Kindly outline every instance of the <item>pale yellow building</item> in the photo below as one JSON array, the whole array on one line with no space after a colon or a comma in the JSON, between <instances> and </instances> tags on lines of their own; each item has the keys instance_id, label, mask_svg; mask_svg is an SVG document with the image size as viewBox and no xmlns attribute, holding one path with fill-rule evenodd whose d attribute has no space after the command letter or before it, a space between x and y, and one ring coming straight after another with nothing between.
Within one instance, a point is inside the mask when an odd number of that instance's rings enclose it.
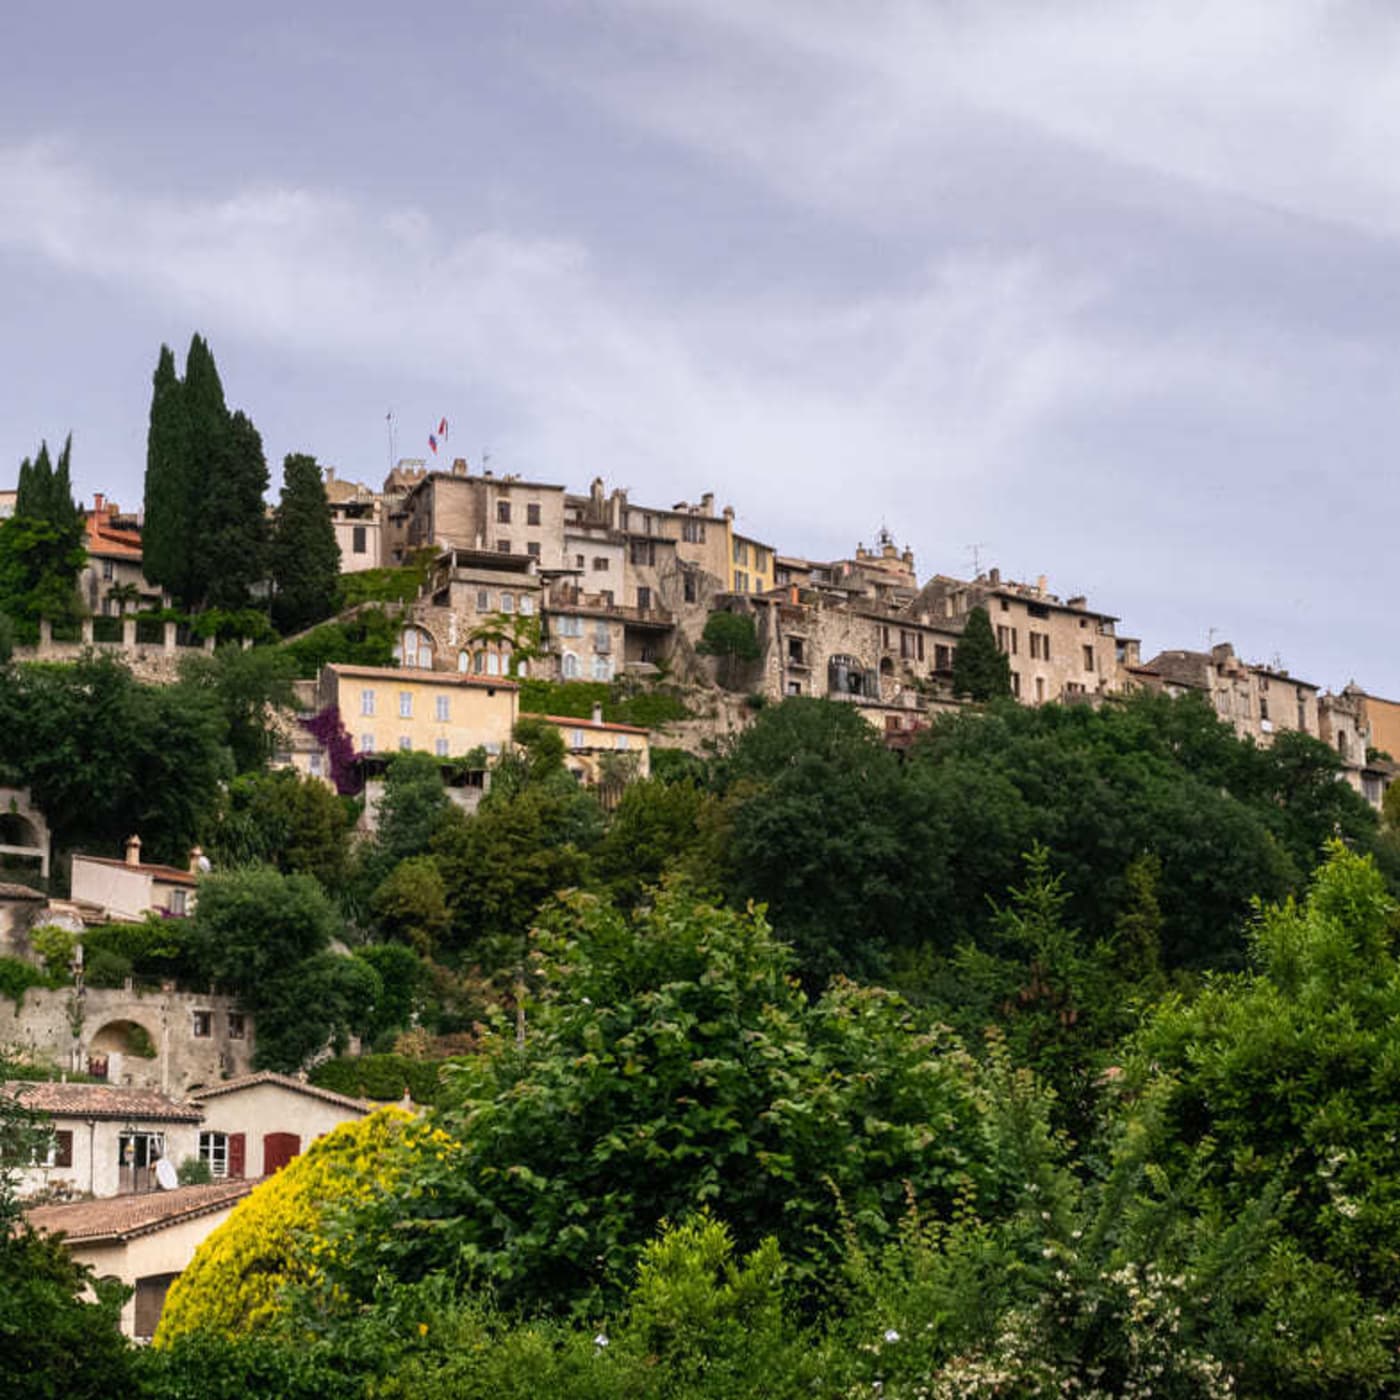
<instances>
[{"instance_id":1,"label":"pale yellow building","mask_svg":"<svg viewBox=\"0 0 1400 1400\"><path fill-rule=\"evenodd\" d=\"M492 756L507 750L518 711L518 684L507 679L440 671L333 664L323 667L318 684L319 707L336 706L357 753L363 755L417 750L442 758L457 758L481 746Z\"/></svg>"},{"instance_id":2,"label":"pale yellow building","mask_svg":"<svg viewBox=\"0 0 1400 1400\"><path fill-rule=\"evenodd\" d=\"M620 787L632 778L646 778L650 775L649 731L644 728L601 720L601 706L595 706L592 720L553 715L536 715L528 717L544 720L559 730L566 746L565 766L585 786Z\"/></svg>"}]
</instances>

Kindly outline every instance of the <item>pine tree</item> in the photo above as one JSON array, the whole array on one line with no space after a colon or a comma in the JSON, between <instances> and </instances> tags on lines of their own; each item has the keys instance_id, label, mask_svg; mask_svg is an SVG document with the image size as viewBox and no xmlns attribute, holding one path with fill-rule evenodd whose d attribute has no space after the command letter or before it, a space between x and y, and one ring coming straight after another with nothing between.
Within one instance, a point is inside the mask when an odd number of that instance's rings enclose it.
<instances>
[{"instance_id":1,"label":"pine tree","mask_svg":"<svg viewBox=\"0 0 1400 1400\"><path fill-rule=\"evenodd\" d=\"M955 694L980 702L1011 696L1010 665L1009 658L999 650L987 609L979 606L969 611L954 659L953 684Z\"/></svg>"},{"instance_id":2,"label":"pine tree","mask_svg":"<svg viewBox=\"0 0 1400 1400\"><path fill-rule=\"evenodd\" d=\"M279 629L286 633L302 630L334 612L337 600L340 557L322 475L313 455L290 454L284 460L284 478L270 550L270 571L274 586L273 615Z\"/></svg>"},{"instance_id":3,"label":"pine tree","mask_svg":"<svg viewBox=\"0 0 1400 1400\"><path fill-rule=\"evenodd\" d=\"M65 622L77 618L83 610L74 585L86 559L82 518L71 492L71 434L54 466L45 441L32 461L25 459L20 466L15 513L0 525L0 609L20 626L25 641L36 635L38 621Z\"/></svg>"},{"instance_id":4,"label":"pine tree","mask_svg":"<svg viewBox=\"0 0 1400 1400\"><path fill-rule=\"evenodd\" d=\"M177 374L175 358L169 347L163 344L154 376L148 433L147 463L144 494L143 575L183 601L186 592L193 536L189 508L193 493L188 477L190 470L189 437L182 384Z\"/></svg>"},{"instance_id":5,"label":"pine tree","mask_svg":"<svg viewBox=\"0 0 1400 1400\"><path fill-rule=\"evenodd\" d=\"M251 420L240 410L227 419L210 450L211 478L208 482L208 498L217 508L203 512L198 580L200 597L211 607L237 609L249 606L253 586L266 580L268 559L268 521L264 496L270 481L260 435Z\"/></svg>"}]
</instances>

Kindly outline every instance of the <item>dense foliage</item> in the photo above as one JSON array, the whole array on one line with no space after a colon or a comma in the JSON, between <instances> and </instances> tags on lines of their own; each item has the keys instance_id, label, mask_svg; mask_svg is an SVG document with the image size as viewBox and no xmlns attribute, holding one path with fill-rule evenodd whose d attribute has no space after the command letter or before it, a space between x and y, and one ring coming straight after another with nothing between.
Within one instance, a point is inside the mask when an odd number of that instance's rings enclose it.
<instances>
[{"instance_id":1,"label":"dense foliage","mask_svg":"<svg viewBox=\"0 0 1400 1400\"><path fill-rule=\"evenodd\" d=\"M269 548L270 572L274 588L272 607L274 619L283 633L297 632L331 615L338 602L340 554L321 471L313 456L291 453L284 460L284 479Z\"/></svg>"},{"instance_id":2,"label":"dense foliage","mask_svg":"<svg viewBox=\"0 0 1400 1400\"><path fill-rule=\"evenodd\" d=\"M56 463L51 461L46 443L42 443L34 460L25 459L20 466L14 512L0 523L0 612L10 636L26 642L36 641L41 618L60 625L74 621L84 611L75 584L86 559L83 520L72 496L70 476L71 438L67 439Z\"/></svg>"}]
</instances>

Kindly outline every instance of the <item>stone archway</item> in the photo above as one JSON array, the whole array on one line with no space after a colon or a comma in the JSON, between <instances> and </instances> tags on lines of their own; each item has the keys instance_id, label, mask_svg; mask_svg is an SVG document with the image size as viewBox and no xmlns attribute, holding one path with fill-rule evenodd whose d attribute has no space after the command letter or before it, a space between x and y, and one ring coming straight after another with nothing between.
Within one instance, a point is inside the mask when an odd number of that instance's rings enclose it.
<instances>
[{"instance_id":1,"label":"stone archway","mask_svg":"<svg viewBox=\"0 0 1400 1400\"><path fill-rule=\"evenodd\" d=\"M123 1063L128 1060L150 1061L157 1056L158 1035L140 1021L128 1018L119 1018L105 1022L88 1041L86 1052L86 1071L95 1077L116 1083L123 1082Z\"/></svg>"},{"instance_id":2,"label":"stone archway","mask_svg":"<svg viewBox=\"0 0 1400 1400\"><path fill-rule=\"evenodd\" d=\"M50 834L44 815L33 805L28 789L0 787L0 855L14 855L39 861L41 878L47 879L49 875L50 851Z\"/></svg>"}]
</instances>

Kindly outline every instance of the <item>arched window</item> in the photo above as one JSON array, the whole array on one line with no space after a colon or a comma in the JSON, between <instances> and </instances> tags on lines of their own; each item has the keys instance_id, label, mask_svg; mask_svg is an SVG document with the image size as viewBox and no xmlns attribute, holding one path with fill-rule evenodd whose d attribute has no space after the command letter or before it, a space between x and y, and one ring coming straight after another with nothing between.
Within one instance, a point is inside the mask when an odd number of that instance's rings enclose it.
<instances>
[{"instance_id":1,"label":"arched window","mask_svg":"<svg viewBox=\"0 0 1400 1400\"><path fill-rule=\"evenodd\" d=\"M592 662L592 675L594 680L607 681L611 679L612 670L610 657L603 655L595 655Z\"/></svg>"},{"instance_id":2,"label":"arched window","mask_svg":"<svg viewBox=\"0 0 1400 1400\"><path fill-rule=\"evenodd\" d=\"M432 669L433 657L434 648L431 636L423 629L416 627L407 627L403 631L395 650L395 656L402 666L413 669Z\"/></svg>"},{"instance_id":3,"label":"arched window","mask_svg":"<svg viewBox=\"0 0 1400 1400\"><path fill-rule=\"evenodd\" d=\"M577 656L573 653L565 651L562 656L561 669L563 678L567 680L577 679L579 674L579 664Z\"/></svg>"},{"instance_id":4,"label":"arched window","mask_svg":"<svg viewBox=\"0 0 1400 1400\"><path fill-rule=\"evenodd\" d=\"M523 679L527 678L529 673L528 660L522 659L518 662L516 674L518 678Z\"/></svg>"},{"instance_id":5,"label":"arched window","mask_svg":"<svg viewBox=\"0 0 1400 1400\"><path fill-rule=\"evenodd\" d=\"M495 651L486 653L486 674L489 676L499 676L501 673L501 658Z\"/></svg>"},{"instance_id":6,"label":"arched window","mask_svg":"<svg viewBox=\"0 0 1400 1400\"><path fill-rule=\"evenodd\" d=\"M465 673L469 671L471 667L471 653L466 650L460 650L458 658L458 672Z\"/></svg>"},{"instance_id":7,"label":"arched window","mask_svg":"<svg viewBox=\"0 0 1400 1400\"><path fill-rule=\"evenodd\" d=\"M834 694L861 695L866 693L865 669L859 659L848 655L835 655L830 658L828 669L828 691Z\"/></svg>"},{"instance_id":8,"label":"arched window","mask_svg":"<svg viewBox=\"0 0 1400 1400\"><path fill-rule=\"evenodd\" d=\"M519 611L521 615L529 616L533 614L535 610L533 598L527 594L521 594L519 600Z\"/></svg>"},{"instance_id":9,"label":"arched window","mask_svg":"<svg viewBox=\"0 0 1400 1400\"><path fill-rule=\"evenodd\" d=\"M477 675L485 674L486 653L482 651L476 651L473 656L473 673Z\"/></svg>"}]
</instances>

